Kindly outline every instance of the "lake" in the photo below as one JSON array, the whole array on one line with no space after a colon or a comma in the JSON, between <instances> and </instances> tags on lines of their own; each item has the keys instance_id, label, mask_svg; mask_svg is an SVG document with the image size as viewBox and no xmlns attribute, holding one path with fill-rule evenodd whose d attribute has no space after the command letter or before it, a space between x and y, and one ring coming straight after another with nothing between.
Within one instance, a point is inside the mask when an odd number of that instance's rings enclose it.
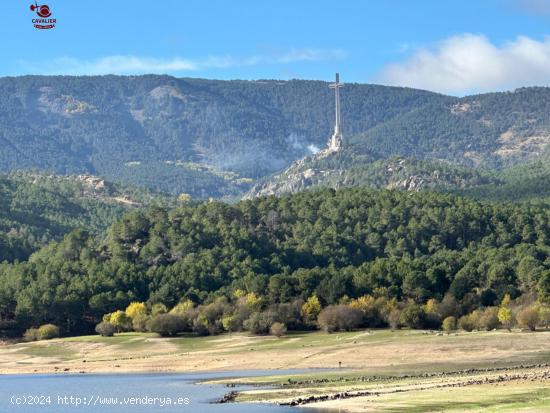
<instances>
[{"instance_id":1,"label":"lake","mask_svg":"<svg viewBox=\"0 0 550 413\"><path fill-rule=\"evenodd\" d=\"M28 375L8 375L0 376L0 412L21 413L70 413L74 412L85 413L133 413L145 412L150 413L165 412L235 413L284 412L291 413L305 410L265 404L210 404L213 400L218 399L231 390L241 390L248 387L242 386L228 388L222 385L212 385L196 384L201 381L216 378L257 376L279 374L292 374L300 371L251 371L192 374L120 374L114 375L82 374ZM309 408L308 412L315 411Z\"/></svg>"}]
</instances>

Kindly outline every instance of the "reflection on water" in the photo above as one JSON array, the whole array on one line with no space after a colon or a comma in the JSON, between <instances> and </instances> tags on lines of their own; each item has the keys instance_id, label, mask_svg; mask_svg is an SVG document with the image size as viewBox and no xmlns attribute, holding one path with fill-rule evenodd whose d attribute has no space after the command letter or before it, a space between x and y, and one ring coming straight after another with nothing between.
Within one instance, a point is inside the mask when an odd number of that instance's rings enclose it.
<instances>
[{"instance_id":1,"label":"reflection on water","mask_svg":"<svg viewBox=\"0 0 550 413\"><path fill-rule=\"evenodd\" d=\"M222 385L211 385L195 384L199 381L216 378L281 374L290 374L298 371L242 371L195 374L130 374L108 375L10 375L0 376L0 412L21 413L100 413L135 413L180 412L225 413L241 412L245 413L310 412L315 411L261 404L211 404L212 401L218 399L231 390L239 390L245 387L230 389Z\"/></svg>"}]
</instances>

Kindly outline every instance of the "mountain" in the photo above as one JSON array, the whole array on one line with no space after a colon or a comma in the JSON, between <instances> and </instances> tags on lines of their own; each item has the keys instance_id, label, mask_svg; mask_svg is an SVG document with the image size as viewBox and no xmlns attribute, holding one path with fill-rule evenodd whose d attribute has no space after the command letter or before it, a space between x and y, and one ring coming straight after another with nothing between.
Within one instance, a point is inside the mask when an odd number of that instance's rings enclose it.
<instances>
[{"instance_id":1,"label":"mountain","mask_svg":"<svg viewBox=\"0 0 550 413\"><path fill-rule=\"evenodd\" d=\"M326 82L296 80L224 81L149 75L85 77L47 76L8 77L0 79L0 172L27 169L50 170L60 174L88 174L104 177L110 181L149 187L156 191L190 194L194 198L210 198L237 199L253 186L324 147L332 129L334 97ZM550 88L523 88L510 92L486 94L459 98L413 89L360 84L346 84L342 92L342 113L345 148L356 170L344 173L369 182L373 170L394 159L403 158L426 178L434 171L455 166L499 170L535 160L547 154L550 141ZM426 161L427 171L419 171L420 161ZM339 164L331 174L347 168ZM459 187L470 183L460 181Z\"/></svg>"},{"instance_id":2,"label":"mountain","mask_svg":"<svg viewBox=\"0 0 550 413\"><path fill-rule=\"evenodd\" d=\"M364 146L384 157L395 155L410 156L427 159L440 159L469 166L500 167L511 165L527 160L531 160L548 153L550 141L550 88L531 87L518 89L512 92L495 93L471 96L444 103L434 102L396 117L350 139L351 145Z\"/></svg>"},{"instance_id":3,"label":"mountain","mask_svg":"<svg viewBox=\"0 0 550 413\"><path fill-rule=\"evenodd\" d=\"M173 198L165 195L152 193L148 190L111 183L101 178L87 175L65 176L32 172L17 172L6 176L0 176L0 261L6 260L10 261L27 259L30 254L53 240L59 240L67 233L77 228L84 228L92 234L98 235L130 209L153 205L172 206L176 204Z\"/></svg>"},{"instance_id":4,"label":"mountain","mask_svg":"<svg viewBox=\"0 0 550 413\"><path fill-rule=\"evenodd\" d=\"M32 76L0 79L0 168L4 171L29 168L50 170L60 173L87 173L105 177L109 180L148 186L154 189L175 193L186 192L195 197L229 197L243 192L255 179L280 169L324 145L331 124L333 99L326 82L310 81L220 81L149 75L125 77L113 76L94 77ZM430 102L446 102L450 98L424 91L368 85L349 84L344 105L349 133L359 133Z\"/></svg>"}]
</instances>

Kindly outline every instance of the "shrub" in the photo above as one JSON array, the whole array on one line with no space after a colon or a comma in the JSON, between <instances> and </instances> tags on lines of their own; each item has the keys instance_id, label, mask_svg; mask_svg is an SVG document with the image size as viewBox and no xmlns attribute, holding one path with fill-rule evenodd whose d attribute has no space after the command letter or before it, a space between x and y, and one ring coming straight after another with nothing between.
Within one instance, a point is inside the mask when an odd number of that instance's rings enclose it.
<instances>
[{"instance_id":1,"label":"shrub","mask_svg":"<svg viewBox=\"0 0 550 413\"><path fill-rule=\"evenodd\" d=\"M380 309L384 305L384 300L377 299L369 295L366 295L353 300L349 304L350 307L362 311L362 325L370 327L378 327L384 325L384 321Z\"/></svg>"},{"instance_id":2,"label":"shrub","mask_svg":"<svg viewBox=\"0 0 550 413\"><path fill-rule=\"evenodd\" d=\"M273 335L277 337L281 337L282 336L286 333L287 329L285 324L279 322L275 322L271 327L270 331L271 335Z\"/></svg>"},{"instance_id":3,"label":"shrub","mask_svg":"<svg viewBox=\"0 0 550 413\"><path fill-rule=\"evenodd\" d=\"M30 328L26 330L23 336L24 340L29 342L38 340L38 329L36 328Z\"/></svg>"},{"instance_id":4,"label":"shrub","mask_svg":"<svg viewBox=\"0 0 550 413\"><path fill-rule=\"evenodd\" d=\"M448 333L457 329L457 321L455 317L453 316L448 316L443 320L442 325L442 329L446 332Z\"/></svg>"},{"instance_id":5,"label":"shrub","mask_svg":"<svg viewBox=\"0 0 550 413\"><path fill-rule=\"evenodd\" d=\"M272 325L275 321L274 313L270 311L266 311L261 313L255 312L243 323L244 328L254 334L268 334Z\"/></svg>"},{"instance_id":6,"label":"shrub","mask_svg":"<svg viewBox=\"0 0 550 413\"><path fill-rule=\"evenodd\" d=\"M331 305L322 310L319 314L317 321L319 328L329 333L340 330L350 331L358 327L361 323L362 317L362 313L359 309L348 307L350 306L339 304L341 305Z\"/></svg>"},{"instance_id":7,"label":"shrub","mask_svg":"<svg viewBox=\"0 0 550 413\"><path fill-rule=\"evenodd\" d=\"M408 304L402 311L400 317L400 324L416 329L421 328L424 326L426 315L422 307L416 304Z\"/></svg>"},{"instance_id":8,"label":"shrub","mask_svg":"<svg viewBox=\"0 0 550 413\"><path fill-rule=\"evenodd\" d=\"M134 331L139 332L144 332L148 330L148 325L151 319L151 317L146 314L136 314L132 319L132 327Z\"/></svg>"},{"instance_id":9,"label":"shrub","mask_svg":"<svg viewBox=\"0 0 550 413\"><path fill-rule=\"evenodd\" d=\"M152 318L150 324L150 331L154 332L162 336L173 336L185 330L186 324L184 320L180 316L173 314L159 314Z\"/></svg>"},{"instance_id":10,"label":"shrub","mask_svg":"<svg viewBox=\"0 0 550 413\"><path fill-rule=\"evenodd\" d=\"M156 303L154 304L153 305L151 311L152 316L154 317L160 314L162 314L167 313L168 310L167 309L166 305L165 305L161 303Z\"/></svg>"},{"instance_id":11,"label":"shrub","mask_svg":"<svg viewBox=\"0 0 550 413\"><path fill-rule=\"evenodd\" d=\"M488 331L498 328L500 324L498 317L498 311L499 311L497 307L488 307L483 310L480 316L478 323L478 329L484 329Z\"/></svg>"},{"instance_id":12,"label":"shrub","mask_svg":"<svg viewBox=\"0 0 550 413\"><path fill-rule=\"evenodd\" d=\"M542 305L539 308L539 321L541 324L547 328L550 324L550 307Z\"/></svg>"},{"instance_id":13,"label":"shrub","mask_svg":"<svg viewBox=\"0 0 550 413\"><path fill-rule=\"evenodd\" d=\"M425 314L423 322L423 326L427 328L438 329L441 327L442 320L442 316L440 308L441 304L437 300L432 298L432 299L428 300L426 304L422 308Z\"/></svg>"},{"instance_id":14,"label":"shrub","mask_svg":"<svg viewBox=\"0 0 550 413\"><path fill-rule=\"evenodd\" d=\"M388 315L387 318L387 322L390 327L392 330L399 329L400 325L399 321L401 317L401 312L399 309L395 308L395 309L391 310Z\"/></svg>"},{"instance_id":15,"label":"shrub","mask_svg":"<svg viewBox=\"0 0 550 413\"><path fill-rule=\"evenodd\" d=\"M59 337L60 335L60 329L56 325L50 324L46 324L41 326L38 328L38 334L37 336L38 340L46 340Z\"/></svg>"},{"instance_id":16,"label":"shrub","mask_svg":"<svg viewBox=\"0 0 550 413\"><path fill-rule=\"evenodd\" d=\"M183 315L194 307L194 302L188 299L179 303L170 310L170 313L178 315Z\"/></svg>"},{"instance_id":17,"label":"shrub","mask_svg":"<svg viewBox=\"0 0 550 413\"><path fill-rule=\"evenodd\" d=\"M530 307L526 307L521 310L517 315L517 320L520 327L530 329L528 330L535 331L536 327L539 321L539 315L538 311L535 307L531 306Z\"/></svg>"},{"instance_id":18,"label":"shrub","mask_svg":"<svg viewBox=\"0 0 550 413\"><path fill-rule=\"evenodd\" d=\"M109 322L103 321L96 325L95 330L97 333L104 337L112 337L116 331L116 327L112 324Z\"/></svg>"},{"instance_id":19,"label":"shrub","mask_svg":"<svg viewBox=\"0 0 550 413\"><path fill-rule=\"evenodd\" d=\"M304 325L301 312L301 308L303 304L303 300L296 300L290 303L281 303L275 305L269 308L274 311L276 320L286 325L288 329L292 330L296 330L303 329Z\"/></svg>"},{"instance_id":20,"label":"shrub","mask_svg":"<svg viewBox=\"0 0 550 413\"><path fill-rule=\"evenodd\" d=\"M195 318L192 319L192 331L199 335L204 336L208 335L209 333L208 325L207 321L204 317L199 315L197 311Z\"/></svg>"},{"instance_id":21,"label":"shrub","mask_svg":"<svg viewBox=\"0 0 550 413\"><path fill-rule=\"evenodd\" d=\"M474 330L478 330L483 328L482 319L481 321L483 314L483 310L479 309L476 310L469 314L469 319L472 325Z\"/></svg>"},{"instance_id":22,"label":"shrub","mask_svg":"<svg viewBox=\"0 0 550 413\"><path fill-rule=\"evenodd\" d=\"M114 312L103 316L103 321L111 323L116 328L117 332L126 331L131 330L132 326L132 320L124 311L118 310Z\"/></svg>"},{"instance_id":23,"label":"shrub","mask_svg":"<svg viewBox=\"0 0 550 413\"><path fill-rule=\"evenodd\" d=\"M470 315L465 315L461 317L458 321L458 326L463 330L469 332L473 331L477 326L473 320L470 313Z\"/></svg>"}]
</instances>

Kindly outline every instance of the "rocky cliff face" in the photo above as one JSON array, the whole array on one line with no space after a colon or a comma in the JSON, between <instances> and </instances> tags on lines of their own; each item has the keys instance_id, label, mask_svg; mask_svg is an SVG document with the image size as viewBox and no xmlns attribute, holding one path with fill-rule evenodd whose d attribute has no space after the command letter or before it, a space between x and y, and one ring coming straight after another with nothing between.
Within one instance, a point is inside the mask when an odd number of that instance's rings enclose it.
<instances>
[{"instance_id":1,"label":"rocky cliff face","mask_svg":"<svg viewBox=\"0 0 550 413\"><path fill-rule=\"evenodd\" d=\"M339 169L321 169L315 166L316 163L324 159L334 156L338 152L325 149L310 157L307 157L294 162L286 169L270 178L259 182L255 185L244 195L243 199L250 199L256 197L273 195L278 196L287 193L293 193L312 188L323 182L327 182L333 177L342 176L346 171Z\"/></svg>"},{"instance_id":2,"label":"rocky cliff face","mask_svg":"<svg viewBox=\"0 0 550 413\"><path fill-rule=\"evenodd\" d=\"M394 189L412 191L419 191L427 189L462 189L492 183L498 183L498 179L478 171L465 168L459 168L442 162L427 162L399 157L387 159L377 160L361 157L351 161L343 154L334 154L321 153L298 161L280 173L255 185L244 197L249 199L256 197L274 195L279 196L286 193L292 193L319 187L330 187L335 189L350 186L369 186L379 188Z\"/></svg>"}]
</instances>

